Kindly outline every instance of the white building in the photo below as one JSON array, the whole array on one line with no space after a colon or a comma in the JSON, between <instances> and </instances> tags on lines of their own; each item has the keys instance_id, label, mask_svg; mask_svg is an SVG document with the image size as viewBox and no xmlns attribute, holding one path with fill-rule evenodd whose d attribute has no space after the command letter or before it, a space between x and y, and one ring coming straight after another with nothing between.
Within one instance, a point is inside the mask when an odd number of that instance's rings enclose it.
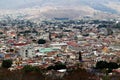
<instances>
[{"instance_id":1,"label":"white building","mask_svg":"<svg viewBox=\"0 0 120 80\"><path fill-rule=\"evenodd\" d=\"M35 51L33 46L31 45L25 45L27 46L22 46L20 50L20 56L24 58L31 58L35 56Z\"/></svg>"}]
</instances>

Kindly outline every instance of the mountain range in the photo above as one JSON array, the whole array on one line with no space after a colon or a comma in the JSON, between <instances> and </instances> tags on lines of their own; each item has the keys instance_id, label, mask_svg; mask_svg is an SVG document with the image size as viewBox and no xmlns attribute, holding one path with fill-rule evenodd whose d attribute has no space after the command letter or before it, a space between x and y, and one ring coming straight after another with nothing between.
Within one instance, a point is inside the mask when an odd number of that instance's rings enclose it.
<instances>
[{"instance_id":1,"label":"mountain range","mask_svg":"<svg viewBox=\"0 0 120 80\"><path fill-rule=\"evenodd\" d=\"M72 17L70 18L78 17L86 15L92 16L95 15L101 15L102 13L102 16L107 14L115 16L113 15L119 15L120 13L120 0L18 0L20 1L16 0L1 0L0 5L0 9L3 10L8 10L12 13L13 12L17 12L15 11L19 12L24 13L31 15L31 17L35 17L42 16L50 18L53 17Z\"/></svg>"},{"instance_id":2,"label":"mountain range","mask_svg":"<svg viewBox=\"0 0 120 80\"><path fill-rule=\"evenodd\" d=\"M18 7L21 8L25 8L26 6L26 8L38 6L41 7L49 6L58 7L62 7L63 9L63 7L67 8L71 7L72 8L76 7L77 9L77 7L80 8L79 6L83 6L81 7L88 6L89 8L93 8L92 9L101 11L111 13L119 13L120 11L119 7L120 9L120 0L40 0L36 2L32 2L26 5L26 4Z\"/></svg>"}]
</instances>

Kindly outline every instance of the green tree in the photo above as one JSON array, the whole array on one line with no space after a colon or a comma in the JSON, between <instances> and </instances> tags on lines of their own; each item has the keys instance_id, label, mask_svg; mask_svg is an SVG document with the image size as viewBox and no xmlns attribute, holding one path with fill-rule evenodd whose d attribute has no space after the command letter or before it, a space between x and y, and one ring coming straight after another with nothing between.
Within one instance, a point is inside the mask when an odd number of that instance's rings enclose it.
<instances>
[{"instance_id":1,"label":"green tree","mask_svg":"<svg viewBox=\"0 0 120 80\"><path fill-rule=\"evenodd\" d=\"M32 66L30 65L25 65L22 70L25 72L31 72L32 70Z\"/></svg>"},{"instance_id":2,"label":"green tree","mask_svg":"<svg viewBox=\"0 0 120 80\"><path fill-rule=\"evenodd\" d=\"M47 66L47 70L53 70L51 69L55 70L66 69L67 68L65 64L59 63L55 64L54 66L52 65L48 67Z\"/></svg>"},{"instance_id":3,"label":"green tree","mask_svg":"<svg viewBox=\"0 0 120 80\"><path fill-rule=\"evenodd\" d=\"M55 68L54 67L53 65L50 66L49 67L48 65L47 70L51 70Z\"/></svg>"},{"instance_id":4,"label":"green tree","mask_svg":"<svg viewBox=\"0 0 120 80\"><path fill-rule=\"evenodd\" d=\"M31 72L41 72L41 69L37 66L25 65L27 66L24 66L22 70L26 73Z\"/></svg>"},{"instance_id":5,"label":"green tree","mask_svg":"<svg viewBox=\"0 0 120 80\"><path fill-rule=\"evenodd\" d=\"M39 39L38 42L38 44L45 44L46 42L47 41L43 39Z\"/></svg>"},{"instance_id":6,"label":"green tree","mask_svg":"<svg viewBox=\"0 0 120 80\"><path fill-rule=\"evenodd\" d=\"M98 61L96 64L96 68L99 69L103 69L108 67L108 63L105 61Z\"/></svg>"},{"instance_id":7,"label":"green tree","mask_svg":"<svg viewBox=\"0 0 120 80\"><path fill-rule=\"evenodd\" d=\"M40 74L41 70L38 66L33 66L32 69L32 71L37 72L39 72Z\"/></svg>"},{"instance_id":8,"label":"green tree","mask_svg":"<svg viewBox=\"0 0 120 80\"><path fill-rule=\"evenodd\" d=\"M114 62L109 62L108 64L108 68L111 69L117 69L118 68L118 64Z\"/></svg>"},{"instance_id":9,"label":"green tree","mask_svg":"<svg viewBox=\"0 0 120 80\"><path fill-rule=\"evenodd\" d=\"M64 64L57 64L54 66L54 70L66 69L66 65Z\"/></svg>"},{"instance_id":10,"label":"green tree","mask_svg":"<svg viewBox=\"0 0 120 80\"><path fill-rule=\"evenodd\" d=\"M11 67L12 63L12 60L3 60L2 62L2 66L3 68L7 68Z\"/></svg>"}]
</instances>

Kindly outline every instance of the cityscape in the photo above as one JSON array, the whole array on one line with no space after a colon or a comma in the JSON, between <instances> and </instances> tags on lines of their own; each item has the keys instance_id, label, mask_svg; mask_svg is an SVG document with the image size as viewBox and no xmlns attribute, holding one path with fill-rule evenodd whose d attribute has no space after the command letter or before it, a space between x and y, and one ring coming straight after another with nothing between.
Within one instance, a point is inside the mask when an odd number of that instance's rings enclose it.
<instances>
[{"instance_id":1,"label":"cityscape","mask_svg":"<svg viewBox=\"0 0 120 80\"><path fill-rule=\"evenodd\" d=\"M15 0L1 0L0 5L0 80L120 80L120 5L119 7L120 1L118 0L74 0L62 0L57 2L57 0L34 0L36 1L28 0L23 0L19 1ZM10 3L12 5L7 5Z\"/></svg>"}]
</instances>

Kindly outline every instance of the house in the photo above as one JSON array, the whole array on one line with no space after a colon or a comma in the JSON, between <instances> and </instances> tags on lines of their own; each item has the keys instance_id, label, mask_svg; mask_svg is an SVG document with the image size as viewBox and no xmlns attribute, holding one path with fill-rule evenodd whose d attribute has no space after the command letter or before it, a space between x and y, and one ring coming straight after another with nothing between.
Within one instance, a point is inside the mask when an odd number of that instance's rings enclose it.
<instances>
[{"instance_id":1,"label":"house","mask_svg":"<svg viewBox=\"0 0 120 80\"><path fill-rule=\"evenodd\" d=\"M35 56L35 51L34 47L30 44L29 45L23 46L21 47L19 53L21 57L26 58L31 58Z\"/></svg>"}]
</instances>

